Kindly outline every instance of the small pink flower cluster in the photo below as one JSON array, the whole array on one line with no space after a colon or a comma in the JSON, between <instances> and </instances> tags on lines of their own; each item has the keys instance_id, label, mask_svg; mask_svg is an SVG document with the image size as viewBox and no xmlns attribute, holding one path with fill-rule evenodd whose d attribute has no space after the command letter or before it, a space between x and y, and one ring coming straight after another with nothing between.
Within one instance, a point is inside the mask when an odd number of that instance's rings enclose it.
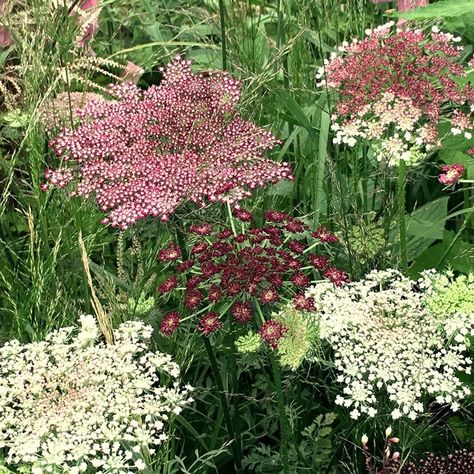
<instances>
[{"instance_id":1,"label":"small pink flower cluster","mask_svg":"<svg viewBox=\"0 0 474 474\"><path fill-rule=\"evenodd\" d=\"M74 173L77 183L76 195L84 197L94 194L100 209L108 214L104 222L123 229L148 215L166 220L182 204L190 201L202 205L207 201L234 203L250 195L253 189L285 179L292 179L289 165L264 158L263 153L279 143L271 133L242 118L237 111L240 83L224 72L194 74L191 70L191 62L178 57L163 70L164 78L160 86L153 86L144 91L132 84L110 85L110 91L116 100L90 102L79 112L83 123L74 130L66 130L51 142L51 147L66 161L75 161Z\"/></svg>"},{"instance_id":2,"label":"small pink flower cluster","mask_svg":"<svg viewBox=\"0 0 474 474\"><path fill-rule=\"evenodd\" d=\"M445 185L445 186L449 186L453 185L461 178L465 171L465 167L460 164L456 163L451 165L442 165L440 168L442 172L438 177L439 182Z\"/></svg>"},{"instance_id":3,"label":"small pink flower cluster","mask_svg":"<svg viewBox=\"0 0 474 474\"><path fill-rule=\"evenodd\" d=\"M352 43L345 42L339 48L339 54L334 53L317 74L320 86L326 86L337 91L338 95L336 113L333 117L334 143L353 146L360 140L369 140L377 145L377 158L391 166L396 165L401 160L412 162L419 160L425 150L429 151L440 144L437 127L442 119L446 105L453 111L450 118L452 135L462 134L471 139L470 131L473 127L471 117L474 99L474 88L469 84L463 85L457 79L466 75L465 68L459 63L462 49L458 44L461 38L439 31L435 26L429 34L418 30L399 31L393 28L394 24L390 22L375 29L366 31L368 36L362 40L353 39Z\"/></svg>"},{"instance_id":4,"label":"small pink flower cluster","mask_svg":"<svg viewBox=\"0 0 474 474\"><path fill-rule=\"evenodd\" d=\"M322 226L312 233L304 222L279 211L267 211L263 214L267 225L261 227L243 226L243 233L237 235L229 228L214 230L214 225L209 223L191 225L188 229L189 233L198 237L189 252L190 258L183 261L181 250L172 242L158 252L158 260L164 264L173 266L171 274L157 288L158 294L167 295L176 290L185 292L177 298L184 308L190 312L199 311L205 304L207 309L212 309L216 305L227 305L235 323L243 325L253 321L255 301L262 305L272 305L286 298L292 298L296 308L308 311L316 309L314 300L305 296L304 291L311 283L315 271L338 286L350 281L348 275L343 271L331 265L327 256L310 253L313 248L327 244L334 244L339 240L327 227ZM197 329L207 335L222 327L218 312L212 311L202 316ZM177 313L172 312L162 322L161 332L169 336L179 325ZM253 214L243 209L234 209L234 216L245 224L254 221Z\"/></svg>"}]
</instances>

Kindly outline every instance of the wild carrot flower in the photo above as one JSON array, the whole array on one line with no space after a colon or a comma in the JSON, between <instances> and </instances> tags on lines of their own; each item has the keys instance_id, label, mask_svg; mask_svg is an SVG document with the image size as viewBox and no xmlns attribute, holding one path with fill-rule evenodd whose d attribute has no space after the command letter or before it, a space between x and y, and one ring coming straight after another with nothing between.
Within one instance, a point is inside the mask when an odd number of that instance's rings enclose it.
<instances>
[{"instance_id":1,"label":"wild carrot flower","mask_svg":"<svg viewBox=\"0 0 474 474\"><path fill-rule=\"evenodd\" d=\"M465 167L460 164L456 163L451 165L442 165L440 168L442 172L438 177L439 182L446 186L450 186L454 184L461 178L465 171Z\"/></svg>"},{"instance_id":2,"label":"wild carrot flower","mask_svg":"<svg viewBox=\"0 0 474 474\"><path fill-rule=\"evenodd\" d=\"M321 274L329 269L329 256L311 254L310 247L321 249L329 248L326 242L333 242L335 237L325 228L317 229L318 240L302 222L278 211L269 211L265 213L266 223L262 226L253 226L254 216L244 209L238 209L233 212L243 218L242 233L235 236L231 229L223 229L209 223L192 224L189 243L193 260L184 262L174 261L169 269L173 274L158 287L161 293L173 291L172 298L176 298L192 313L206 306L210 309L218 309L223 314L222 308L226 305L234 322L244 324L251 322L253 318L254 303L265 305L265 309L272 308L278 302L291 299L304 288L310 285L315 269ZM348 281L348 276L341 270L331 267L328 277L338 285ZM168 244L165 252L161 251L159 260L166 263L175 256L172 245ZM309 310L314 307L314 301L301 294L297 300L299 305ZM289 231L286 226L290 223L294 223L296 227ZM314 269L309 266L316 259L318 267Z\"/></svg>"},{"instance_id":3,"label":"wild carrot flower","mask_svg":"<svg viewBox=\"0 0 474 474\"><path fill-rule=\"evenodd\" d=\"M251 194L252 189L292 177L288 165L264 158L264 153L276 145L277 141L271 133L242 118L236 110L240 95L240 83L224 72L205 74L193 74L190 62L178 57L165 68L163 82L144 91L132 84L110 85L111 100L90 102L80 111L81 123L75 130L65 130L51 142L51 148L67 162L73 162L76 189L73 194L83 197L94 195L100 209L108 214L104 222L123 229L147 216L158 217L166 221L183 203L192 202L202 205L207 201L236 203Z\"/></svg>"},{"instance_id":4,"label":"wild carrot flower","mask_svg":"<svg viewBox=\"0 0 474 474\"><path fill-rule=\"evenodd\" d=\"M150 468L144 461L143 452L153 453L167 438L166 429L167 421L192 401L189 386L179 388L179 368L168 355L147 350L153 329L139 322L122 323L115 332L116 344L106 345L99 341L99 331L93 316L81 316L81 330L76 332L75 328L63 328L48 335L45 340L23 345L13 339L0 347L0 363L2 374L0 397L0 440L7 464L25 468L34 473L61 472L69 473L110 471L112 465L116 472L141 472ZM169 386L163 384L163 373L171 382Z\"/></svg>"},{"instance_id":5,"label":"wild carrot flower","mask_svg":"<svg viewBox=\"0 0 474 474\"><path fill-rule=\"evenodd\" d=\"M337 380L342 386L341 394L336 397L335 403L350 409L350 416L355 419L363 415L373 417L378 413L389 412L394 420L404 416L415 420L425 409L424 401L427 397L439 404L445 404L455 411L459 408L459 402L471 393L468 387L457 374L470 372L472 362L467 351L466 338L474 333L472 306L466 307L467 315L457 310L457 283L434 272L425 275L418 281L411 281L395 270L371 271L363 280L339 287L323 282L309 288L306 293L306 297L313 297L317 303L317 310L313 313L303 313L314 319L322 341L326 341L335 353L335 369L339 372ZM459 280L460 295L469 293L464 287L467 280ZM442 305L443 299L448 299L447 294L452 295L452 304ZM387 405L379 402L387 397Z\"/></svg>"},{"instance_id":6,"label":"wild carrot flower","mask_svg":"<svg viewBox=\"0 0 474 474\"><path fill-rule=\"evenodd\" d=\"M424 158L427 153L440 145L440 137L436 128L443 119L451 122L451 134L461 134L470 139L472 127L471 109L474 98L474 90L470 84L461 83L458 78L466 76L466 70L460 63L462 48L459 44L460 38L440 31L435 27L428 33L418 30L395 30L392 22L369 31L366 38L343 43L319 71L317 76L321 84L339 92L332 128L335 134L334 143L352 147L361 140L368 140L373 146L378 160L392 166L397 165L401 160L413 164ZM453 111L449 116L443 111L447 108Z\"/></svg>"}]
</instances>

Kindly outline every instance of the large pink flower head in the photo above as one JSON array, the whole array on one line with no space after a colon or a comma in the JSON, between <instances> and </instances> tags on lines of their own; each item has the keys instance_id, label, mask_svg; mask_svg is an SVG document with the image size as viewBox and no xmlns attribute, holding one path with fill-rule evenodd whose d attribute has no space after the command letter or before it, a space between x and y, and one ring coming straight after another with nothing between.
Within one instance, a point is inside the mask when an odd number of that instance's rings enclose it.
<instances>
[{"instance_id":1,"label":"large pink flower head","mask_svg":"<svg viewBox=\"0 0 474 474\"><path fill-rule=\"evenodd\" d=\"M440 31L436 26L429 33L418 30L397 30L392 22L372 30L366 30L367 38L342 44L321 69L318 73L319 85L335 90L337 97L336 109L333 117L334 143L354 146L360 139L378 143L377 158L381 161L386 161L391 167L401 160L414 162L427 151L439 145L440 138L437 127L442 119L450 121L453 135L464 133L470 139L472 124L470 107L474 101L474 90L471 85L457 80L467 74L460 62L462 47L458 45L461 38Z\"/></svg>"},{"instance_id":2,"label":"large pink flower head","mask_svg":"<svg viewBox=\"0 0 474 474\"><path fill-rule=\"evenodd\" d=\"M193 202L202 205L207 201L236 202L250 195L253 189L285 179L292 179L288 164L275 162L264 157L264 152L273 148L279 142L271 133L242 118L236 109L240 94L240 83L223 71L195 75L191 70L191 62L178 57L164 69L164 78L161 84L143 91L133 84L122 84L109 87L114 100L89 102L81 111L82 123L74 130L66 129L50 145L74 170L76 186L75 194L84 197L93 194L101 210L108 213L104 222L123 229L147 216L160 217L164 221L184 203Z\"/></svg>"}]
</instances>

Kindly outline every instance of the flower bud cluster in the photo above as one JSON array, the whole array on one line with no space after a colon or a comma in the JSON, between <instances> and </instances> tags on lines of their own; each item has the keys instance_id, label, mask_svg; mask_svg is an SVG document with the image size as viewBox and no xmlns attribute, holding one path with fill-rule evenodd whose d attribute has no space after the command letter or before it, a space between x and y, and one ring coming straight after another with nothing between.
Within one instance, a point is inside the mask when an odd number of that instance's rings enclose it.
<instances>
[{"instance_id":1,"label":"flower bud cluster","mask_svg":"<svg viewBox=\"0 0 474 474\"><path fill-rule=\"evenodd\" d=\"M146 469L145 457L166 440L166 423L173 414L179 414L185 405L191 402L189 385L181 389L178 382L179 368L166 354L148 352L147 348L152 329L140 322L124 322L115 332L115 345L109 345L99 342L99 331L93 316L81 316L82 329L76 334L74 328L66 328L50 333L45 340L24 345L14 340L7 342L0 350L0 448L4 448L8 465L27 465L33 473L61 472L75 474L82 472L107 472L124 473L139 472ZM168 387L160 382L160 373L173 381Z\"/></svg>"}]
</instances>

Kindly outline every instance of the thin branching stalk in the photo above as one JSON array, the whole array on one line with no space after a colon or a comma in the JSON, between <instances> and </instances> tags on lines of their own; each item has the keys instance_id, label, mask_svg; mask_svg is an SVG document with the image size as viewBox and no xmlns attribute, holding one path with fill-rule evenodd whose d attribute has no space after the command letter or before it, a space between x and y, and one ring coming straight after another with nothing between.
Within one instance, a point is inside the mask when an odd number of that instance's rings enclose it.
<instances>
[{"instance_id":1,"label":"thin branching stalk","mask_svg":"<svg viewBox=\"0 0 474 474\"><path fill-rule=\"evenodd\" d=\"M227 70L227 52L226 29L226 13L224 0L219 0L219 9L220 21L221 37L222 59L222 68L224 71Z\"/></svg>"}]
</instances>

